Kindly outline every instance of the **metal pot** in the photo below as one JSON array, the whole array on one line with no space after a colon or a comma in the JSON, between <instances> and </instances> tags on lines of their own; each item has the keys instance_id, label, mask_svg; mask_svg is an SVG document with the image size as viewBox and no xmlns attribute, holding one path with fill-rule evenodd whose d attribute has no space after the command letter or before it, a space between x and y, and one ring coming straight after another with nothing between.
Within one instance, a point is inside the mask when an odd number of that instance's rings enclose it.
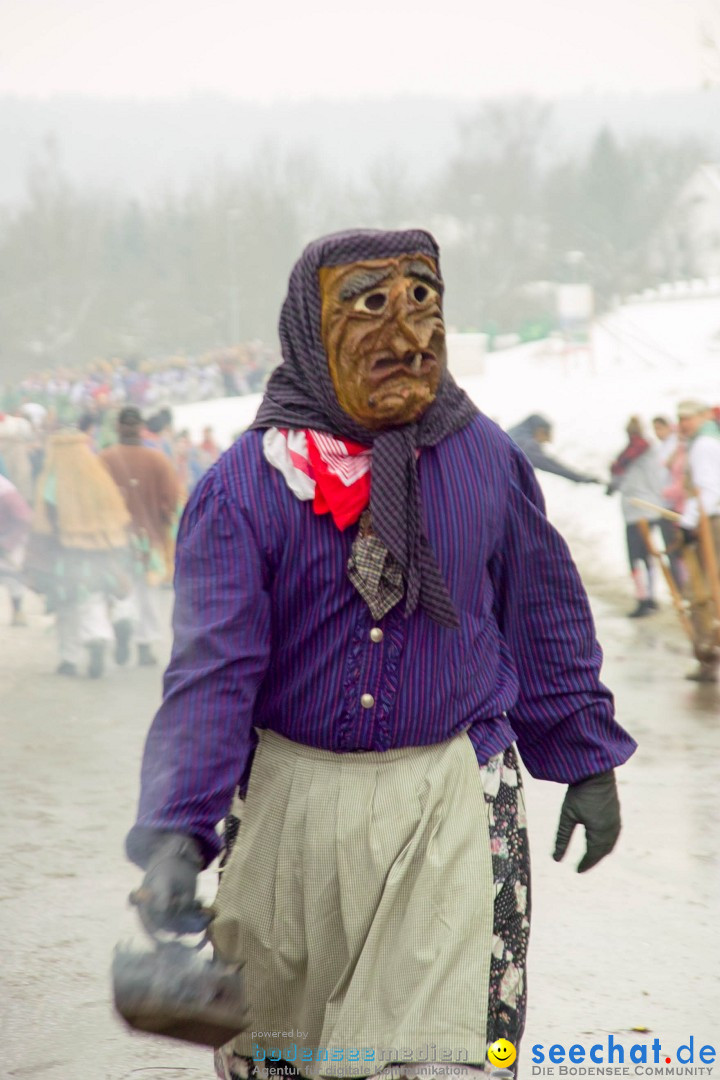
<instances>
[{"instance_id":1,"label":"metal pot","mask_svg":"<svg viewBox=\"0 0 720 1080\"><path fill-rule=\"evenodd\" d=\"M197 945L188 945L179 940L162 941L155 932L148 931L154 947L150 950L119 944L115 948L112 964L112 977L115 1008L129 1026L135 1029L216 1048L231 1040L246 1026L247 1011L242 976L237 966L227 965L213 958L205 948L208 943L207 936Z\"/></svg>"}]
</instances>

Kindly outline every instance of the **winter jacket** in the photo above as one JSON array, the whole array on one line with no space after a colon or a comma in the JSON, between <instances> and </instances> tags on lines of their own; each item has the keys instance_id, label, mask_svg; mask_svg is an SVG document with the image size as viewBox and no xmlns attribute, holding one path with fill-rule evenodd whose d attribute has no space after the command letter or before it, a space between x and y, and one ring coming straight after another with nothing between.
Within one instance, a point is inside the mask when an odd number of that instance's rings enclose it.
<instances>
[{"instance_id":1,"label":"winter jacket","mask_svg":"<svg viewBox=\"0 0 720 1080\"><path fill-rule=\"evenodd\" d=\"M656 520L660 515L647 507L634 505L630 499L638 499L659 507L663 506L663 486L665 478L665 471L656 453L649 447L637 457L625 464L623 471L613 477L612 488L621 492L621 509L626 523L631 524L643 520Z\"/></svg>"},{"instance_id":2,"label":"winter jacket","mask_svg":"<svg viewBox=\"0 0 720 1080\"><path fill-rule=\"evenodd\" d=\"M121 491L132 519L133 529L138 535L147 536L152 546L160 549L164 548L177 509L180 493L179 485L171 463L160 451L139 445L118 444L101 452L99 459L108 471Z\"/></svg>"}]
</instances>

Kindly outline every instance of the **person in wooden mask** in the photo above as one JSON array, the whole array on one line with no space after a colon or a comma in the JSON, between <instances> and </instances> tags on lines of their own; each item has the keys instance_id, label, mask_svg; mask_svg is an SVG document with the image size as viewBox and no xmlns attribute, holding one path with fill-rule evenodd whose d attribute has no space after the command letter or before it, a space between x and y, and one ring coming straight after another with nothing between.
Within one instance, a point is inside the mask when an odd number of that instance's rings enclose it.
<instances>
[{"instance_id":1,"label":"person in wooden mask","mask_svg":"<svg viewBox=\"0 0 720 1080\"><path fill-rule=\"evenodd\" d=\"M283 361L271 375L255 422L196 486L180 526L176 580L176 640L162 705L146 743L140 811L127 841L128 856L145 870L142 896L157 926L193 908L197 875L219 852L216 828L238 787L243 820L228 814L224 867L210 931L219 959L243 966L252 1021L216 1054L217 1076L241 1080L266 1069L300 1077L374 1077L392 1062L408 1080L439 1074L461 1049L465 1080L482 1080L488 1046L503 1038L519 1049L526 1015L525 964L531 913L529 861L519 754L534 776L568 784L554 858L562 859L575 826L585 826L588 848L578 870L587 871L612 850L621 827L614 773L636 744L613 719L611 694L599 681L600 658L589 606L569 552L544 515L542 495L523 452L456 385L446 367L439 251L431 234L417 228L392 232L358 229L319 238L306 248L292 270L278 325ZM276 1033L292 1026L294 1043L279 1051Z\"/></svg>"}]
</instances>

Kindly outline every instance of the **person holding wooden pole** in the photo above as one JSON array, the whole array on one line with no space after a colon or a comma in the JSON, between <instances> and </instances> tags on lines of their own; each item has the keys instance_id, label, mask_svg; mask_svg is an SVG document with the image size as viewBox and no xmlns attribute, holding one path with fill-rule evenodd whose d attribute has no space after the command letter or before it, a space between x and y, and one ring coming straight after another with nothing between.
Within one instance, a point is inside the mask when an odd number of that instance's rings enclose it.
<instances>
[{"instance_id":1,"label":"person holding wooden pole","mask_svg":"<svg viewBox=\"0 0 720 1080\"><path fill-rule=\"evenodd\" d=\"M700 581L691 582L689 594L691 619L695 634L694 649L699 665L686 676L696 682L717 682L720 665L720 502L720 429L712 417L710 406L698 400L685 400L678 404L678 425L680 433L688 440L688 489L690 494L680 522L685 534L686 546L699 557L702 573Z\"/></svg>"}]
</instances>

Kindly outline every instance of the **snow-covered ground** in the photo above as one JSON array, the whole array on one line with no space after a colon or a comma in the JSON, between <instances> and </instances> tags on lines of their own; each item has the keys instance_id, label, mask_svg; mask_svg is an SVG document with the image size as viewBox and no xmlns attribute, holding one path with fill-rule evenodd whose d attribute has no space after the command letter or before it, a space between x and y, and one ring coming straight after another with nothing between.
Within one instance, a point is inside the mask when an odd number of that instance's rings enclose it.
<instances>
[{"instance_id":1,"label":"snow-covered ground","mask_svg":"<svg viewBox=\"0 0 720 1080\"><path fill-rule=\"evenodd\" d=\"M536 411L547 416L555 426L551 453L572 467L607 480L609 463L626 444L625 425L630 415L640 415L652 436L651 418L659 414L674 419L677 403L684 398L697 397L720 404L720 296L691 299L672 299L628 304L595 323L590 348L567 351L560 341L541 341L486 355L479 373L457 379L481 409L506 429ZM623 524L618 497L606 497L603 486L579 485L546 473L538 473L551 519L565 536L587 583L607 593L630 596ZM188 428L195 438L207 423L213 426L219 442L225 446L254 419L261 394L175 407L175 428Z\"/></svg>"}]
</instances>

